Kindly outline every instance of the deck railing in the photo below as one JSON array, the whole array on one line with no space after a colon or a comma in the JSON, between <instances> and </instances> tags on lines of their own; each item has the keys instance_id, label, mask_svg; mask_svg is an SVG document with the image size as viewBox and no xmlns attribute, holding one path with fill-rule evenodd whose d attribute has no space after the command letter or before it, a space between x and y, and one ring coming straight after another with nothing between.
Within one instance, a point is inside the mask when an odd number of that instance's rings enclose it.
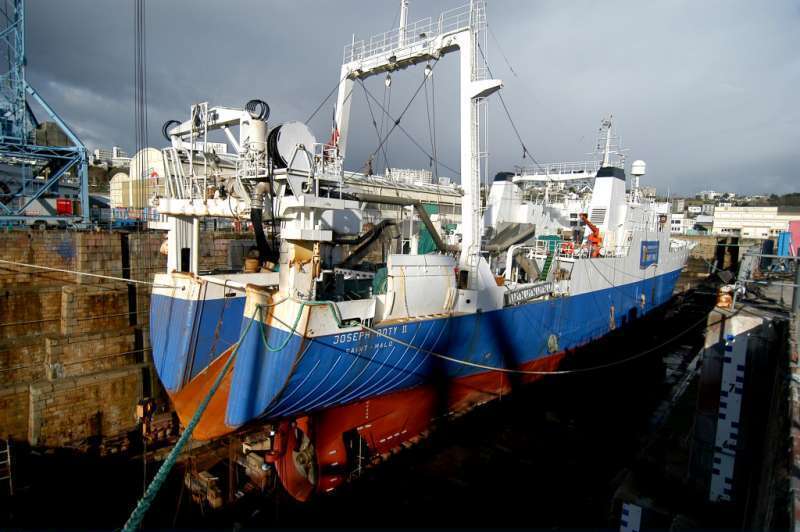
<instances>
[{"instance_id":1,"label":"deck railing","mask_svg":"<svg viewBox=\"0 0 800 532\"><path fill-rule=\"evenodd\" d=\"M547 163L536 166L519 166L515 167L515 174L518 176L538 176L559 175L586 174L595 175L601 166L601 161L590 161Z\"/></svg>"},{"instance_id":2,"label":"deck railing","mask_svg":"<svg viewBox=\"0 0 800 532\"><path fill-rule=\"evenodd\" d=\"M366 60L403 48L412 47L419 45L425 46L434 38L467 29L475 23L485 23L485 6L483 0L443 12L437 18L427 17L411 23L406 24L405 28L397 28L371 36L370 38L356 41L344 47L343 62L347 63Z\"/></svg>"}]
</instances>

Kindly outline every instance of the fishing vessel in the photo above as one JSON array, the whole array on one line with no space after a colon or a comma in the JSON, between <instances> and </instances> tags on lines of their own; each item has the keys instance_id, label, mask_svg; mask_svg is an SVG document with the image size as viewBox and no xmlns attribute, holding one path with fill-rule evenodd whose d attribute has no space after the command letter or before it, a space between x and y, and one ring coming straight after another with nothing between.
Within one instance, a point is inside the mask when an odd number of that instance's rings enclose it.
<instances>
[{"instance_id":1,"label":"fishing vessel","mask_svg":"<svg viewBox=\"0 0 800 532\"><path fill-rule=\"evenodd\" d=\"M437 418L459 413L512 392L512 388L554 372L568 353L650 312L667 302L689 253L689 244L670 238L669 212L639 195L637 185L627 192L624 163L612 161L612 121L605 119L603 159L584 177L591 178L590 193L560 202L533 198L525 187L532 177L524 172L497 175L484 206L480 192L484 162L486 101L503 83L489 77L480 46L485 46L486 16L484 1L474 0L468 5L415 23L407 23L407 2L402 3L400 27L345 47L331 139L321 144L303 122L268 125L269 106L257 99L240 108L192 105L190 119L165 126L170 145L162 151L167 174L166 192L152 202L169 220L167 273L156 275L151 304L150 329L155 368L185 426L221 377L222 384L207 404L193 437L213 440L236 432L247 452L275 470L286 490L299 500L337 487L365 465L424 435ZM424 64L427 77L442 57L459 52L460 155L460 221L446 232L420 201L402 194L370 194L353 183L371 179L344 171L343 162L346 155L352 90L367 78ZM206 216L250 219L259 251L254 272L205 275L199 271L200 220ZM375 261L365 259L369 246L402 224L390 218L366 221L365 212L395 205L413 219L408 235L415 245L386 248ZM224 158L213 152L207 135L222 130L237 154ZM432 242L433 252L419 253L420 232ZM636 180L644 170L635 164Z\"/></svg>"}]
</instances>

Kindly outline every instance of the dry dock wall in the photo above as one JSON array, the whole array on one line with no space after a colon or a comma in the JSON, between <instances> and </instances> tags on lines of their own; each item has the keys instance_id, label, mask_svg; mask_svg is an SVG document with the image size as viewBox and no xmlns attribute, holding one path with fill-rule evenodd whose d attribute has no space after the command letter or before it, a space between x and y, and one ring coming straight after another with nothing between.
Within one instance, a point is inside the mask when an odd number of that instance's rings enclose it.
<instances>
[{"instance_id":1,"label":"dry dock wall","mask_svg":"<svg viewBox=\"0 0 800 532\"><path fill-rule=\"evenodd\" d=\"M693 243L694 247L690 253L689 259L676 285L676 291L682 291L694 287L707 278L714 268L726 269L732 271L736 270L740 253L739 250L751 245L760 243L761 241L728 237L723 237L707 235L674 235L675 238L685 240Z\"/></svg>"},{"instance_id":2,"label":"dry dock wall","mask_svg":"<svg viewBox=\"0 0 800 532\"><path fill-rule=\"evenodd\" d=\"M135 405L146 396L158 396L160 391L152 367L148 332L149 287L59 272L42 271L0 263L0 437L8 437L42 447L69 447L85 449L136 430ZM55 268L149 281L155 273L164 271L167 261L158 251L165 237L161 232L109 232L43 231L0 231L0 259ZM253 238L248 233L208 232L202 236L201 269L227 268L228 246L232 239Z\"/></svg>"}]
</instances>

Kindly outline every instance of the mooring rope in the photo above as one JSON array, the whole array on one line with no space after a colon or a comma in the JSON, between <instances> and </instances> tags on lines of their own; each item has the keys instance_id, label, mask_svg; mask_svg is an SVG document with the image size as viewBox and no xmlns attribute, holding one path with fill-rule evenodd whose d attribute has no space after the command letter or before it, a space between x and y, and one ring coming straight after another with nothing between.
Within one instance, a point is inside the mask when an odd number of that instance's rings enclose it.
<instances>
[{"instance_id":1,"label":"mooring rope","mask_svg":"<svg viewBox=\"0 0 800 532\"><path fill-rule=\"evenodd\" d=\"M161 466L123 528L123 532L131 532L136 530L140 525L147 511L166 480L171 470L199 422L211 399L217 391L230 368L235 358L242 341L245 337L256 317L256 310L241 335L228 359L184 431L179 439Z\"/></svg>"},{"instance_id":2,"label":"mooring rope","mask_svg":"<svg viewBox=\"0 0 800 532\"><path fill-rule=\"evenodd\" d=\"M629 362L647 355L660 349L691 332L708 319L705 315L703 318L676 335L658 345L628 357L605 364L583 368L567 370L543 371L506 368L482 364L460 359L416 346L381 332L365 325L360 325L363 329L409 348L415 349L435 357L457 364L500 373L527 375L561 375L583 373L609 368ZM719 323L719 321L706 326L710 327Z\"/></svg>"},{"instance_id":3,"label":"mooring rope","mask_svg":"<svg viewBox=\"0 0 800 532\"><path fill-rule=\"evenodd\" d=\"M0 259L0 263L31 268L57 272L110 280L131 284L139 284L151 286L159 288L179 288L174 286L157 284L152 282L124 278L92 273L50 267L20 262L4 260ZM185 287L181 286L181 290L185 289Z\"/></svg>"},{"instance_id":4,"label":"mooring rope","mask_svg":"<svg viewBox=\"0 0 800 532\"><path fill-rule=\"evenodd\" d=\"M335 303L330 301L303 301L292 298L296 302L307 306L327 305L340 328L351 326L358 326L363 330L375 334L404 346L453 363L485 370L509 374L532 375L562 375L584 373L600 370L624 364L643 357L663 348L693 331L700 325L707 321L707 316L690 325L678 334L655 346L625 358L613 361L609 363L583 368L567 370L543 371L506 368L477 363L469 361L423 348L404 341L361 323L349 323L342 320ZM283 326L291 328L292 326L273 314L272 318ZM720 320L707 324L702 330L707 330L725 320ZM743 309L738 309L735 314L739 313Z\"/></svg>"},{"instance_id":5,"label":"mooring rope","mask_svg":"<svg viewBox=\"0 0 800 532\"><path fill-rule=\"evenodd\" d=\"M284 339L277 348L269 345L265 330L266 325L264 319L263 308L267 305L258 305L257 308L259 315L259 328L261 337L265 347L270 352L280 352L288 345L297 329L298 326L301 319L304 307L303 305L299 305L297 314L294 323ZM289 298L286 298L271 306L278 306Z\"/></svg>"},{"instance_id":6,"label":"mooring rope","mask_svg":"<svg viewBox=\"0 0 800 532\"><path fill-rule=\"evenodd\" d=\"M309 306L327 306L335 320L339 328L343 328L360 324L360 320L353 320L350 322L345 322L342 318L337 306L331 301L305 301L290 297L286 297L275 303L269 304L258 305L259 319L260 323L259 327L261 335L265 348L270 352L280 352L286 347L295 333L301 319L304 307ZM272 307L276 307L289 299L298 305L298 311L293 324L290 326L281 320L272 313L271 317L285 326L289 328L288 334L278 347L273 347L269 345L265 331L263 308Z\"/></svg>"}]
</instances>

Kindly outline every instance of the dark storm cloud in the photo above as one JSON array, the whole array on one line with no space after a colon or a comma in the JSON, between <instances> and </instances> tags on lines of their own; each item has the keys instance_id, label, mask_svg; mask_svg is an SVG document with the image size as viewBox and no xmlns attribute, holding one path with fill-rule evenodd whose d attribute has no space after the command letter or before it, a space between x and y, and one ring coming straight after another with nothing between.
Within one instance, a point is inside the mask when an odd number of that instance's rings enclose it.
<instances>
[{"instance_id":1,"label":"dark storm cloud","mask_svg":"<svg viewBox=\"0 0 800 532\"><path fill-rule=\"evenodd\" d=\"M681 194L709 188L747 192L784 192L797 189L797 147L800 143L800 108L795 94L800 83L800 31L800 4L795 1L750 2L729 0L642 2L497 1L487 7L492 32L487 53L495 75L505 80L504 96L530 151L541 161L583 159L591 149L600 118L611 111L631 158L647 160L649 173L644 182ZM272 122L305 118L337 82L343 47L355 32L359 38L390 29L397 23L398 0L284 2L148 1L148 108L150 145L161 145L160 126L166 119L185 118L192 101L236 106L255 96L267 100L273 108ZM133 3L115 0L32 0L27 3L28 78L89 145L133 147ZM437 138L441 162L458 169L456 57L445 57L435 68ZM490 172L521 164L522 151L497 101L490 102ZM362 87L356 86L347 166L357 170L378 144ZM387 148L391 166L428 166L430 161L397 130ZM394 75L390 110L397 115L422 80L420 68ZM426 150L431 151L425 99L421 93L402 122ZM411 21L459 5L464 1L429 2L411 1ZM312 123L320 140L329 133L332 100ZM381 101L384 97L383 79L371 79L364 85ZM503 52L516 73L509 71ZM377 122L382 117L373 103Z\"/></svg>"}]
</instances>

